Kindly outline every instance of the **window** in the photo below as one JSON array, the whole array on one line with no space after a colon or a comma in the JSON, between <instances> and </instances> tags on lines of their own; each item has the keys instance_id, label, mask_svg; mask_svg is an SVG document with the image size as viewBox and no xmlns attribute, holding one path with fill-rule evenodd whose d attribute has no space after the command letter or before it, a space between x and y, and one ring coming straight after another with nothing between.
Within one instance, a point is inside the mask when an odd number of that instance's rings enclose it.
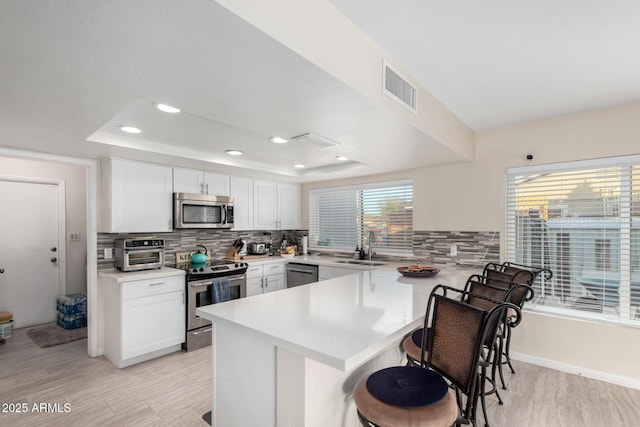
<instances>
[{"instance_id":1,"label":"window","mask_svg":"<svg viewBox=\"0 0 640 427\"><path fill-rule=\"evenodd\" d=\"M374 249L376 253L390 255L412 255L412 226L413 186L411 180L363 185L310 190L309 231L310 247L318 250L353 251L356 246L368 245L368 232L373 231L375 235Z\"/></svg>"},{"instance_id":2,"label":"window","mask_svg":"<svg viewBox=\"0 0 640 427\"><path fill-rule=\"evenodd\" d=\"M507 257L511 261L523 264L547 267L554 273L550 281L537 281L532 309L574 316L640 325L640 156L513 169L507 171Z\"/></svg>"}]
</instances>

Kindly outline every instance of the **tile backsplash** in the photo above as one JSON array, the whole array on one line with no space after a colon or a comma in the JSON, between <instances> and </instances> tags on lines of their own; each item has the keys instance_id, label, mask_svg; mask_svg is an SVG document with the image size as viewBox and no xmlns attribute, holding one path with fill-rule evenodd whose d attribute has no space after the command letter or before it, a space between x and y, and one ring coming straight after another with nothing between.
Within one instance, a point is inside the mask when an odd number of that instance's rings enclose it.
<instances>
[{"instance_id":1,"label":"tile backsplash","mask_svg":"<svg viewBox=\"0 0 640 427\"><path fill-rule=\"evenodd\" d=\"M413 238L413 245L414 257L427 263L442 265L456 265L472 267L483 266L488 262L500 262L500 232L447 231L414 231ZM455 245L456 254L452 256L452 245Z\"/></svg>"},{"instance_id":2,"label":"tile backsplash","mask_svg":"<svg viewBox=\"0 0 640 427\"><path fill-rule=\"evenodd\" d=\"M307 233L303 230L244 231L192 229L194 230L177 230L172 232L162 233L98 233L97 251L98 259L98 270L114 268L114 259L104 259L104 249L113 248L115 239L120 238L143 238L148 237L163 238L165 242L165 265L171 265L176 263L176 252L194 252L198 249L195 245L203 245L208 249L212 259L224 259L234 240L243 239L249 242L272 242L279 245L283 237L290 241L300 238Z\"/></svg>"},{"instance_id":3,"label":"tile backsplash","mask_svg":"<svg viewBox=\"0 0 640 427\"><path fill-rule=\"evenodd\" d=\"M224 259L234 240L243 238L249 242L271 242L278 246L284 236L289 242L298 239L307 234L307 230L240 231L227 230L178 230L166 233L135 233L129 234L107 233L98 233L98 270L114 268L114 259L104 259L104 249L113 248L115 239L125 237L137 238L152 237L165 239L165 265L175 264L177 252L196 252L196 245L203 245L209 250L212 259ZM500 252L500 232L446 231L413 231L413 258L429 264L444 265L481 266L489 262L499 262ZM455 255L451 254L452 244L455 244ZM407 260L406 256L397 260Z\"/></svg>"}]
</instances>

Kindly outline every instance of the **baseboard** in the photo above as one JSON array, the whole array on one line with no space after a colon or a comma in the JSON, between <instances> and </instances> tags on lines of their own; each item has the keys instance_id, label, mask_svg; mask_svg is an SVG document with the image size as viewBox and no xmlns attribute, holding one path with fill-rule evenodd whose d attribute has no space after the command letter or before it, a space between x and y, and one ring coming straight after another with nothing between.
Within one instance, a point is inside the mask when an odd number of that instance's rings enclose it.
<instances>
[{"instance_id":1,"label":"baseboard","mask_svg":"<svg viewBox=\"0 0 640 427\"><path fill-rule=\"evenodd\" d=\"M527 354L510 351L510 355L512 359L552 369L585 377L610 383L640 390L640 380L634 378L626 377L605 372L586 368L549 359L533 356Z\"/></svg>"}]
</instances>

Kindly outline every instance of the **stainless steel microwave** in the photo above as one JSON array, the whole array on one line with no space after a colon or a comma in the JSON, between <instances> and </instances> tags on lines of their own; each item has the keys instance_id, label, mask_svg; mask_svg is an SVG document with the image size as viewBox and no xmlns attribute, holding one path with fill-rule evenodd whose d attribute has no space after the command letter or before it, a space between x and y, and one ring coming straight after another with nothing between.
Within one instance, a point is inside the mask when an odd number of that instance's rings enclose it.
<instances>
[{"instance_id":1,"label":"stainless steel microwave","mask_svg":"<svg viewBox=\"0 0 640 427\"><path fill-rule=\"evenodd\" d=\"M174 229L197 228L233 228L233 209L234 201L233 197L227 196L220 196L186 193L174 193Z\"/></svg>"}]
</instances>

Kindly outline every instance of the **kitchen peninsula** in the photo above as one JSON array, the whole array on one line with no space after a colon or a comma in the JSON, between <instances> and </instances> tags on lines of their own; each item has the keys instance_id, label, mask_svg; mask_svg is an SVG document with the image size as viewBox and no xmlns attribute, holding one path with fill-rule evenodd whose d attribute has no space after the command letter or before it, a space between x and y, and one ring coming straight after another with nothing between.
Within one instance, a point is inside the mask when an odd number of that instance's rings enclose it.
<instances>
[{"instance_id":1,"label":"kitchen peninsula","mask_svg":"<svg viewBox=\"0 0 640 427\"><path fill-rule=\"evenodd\" d=\"M213 340L212 363L213 374L212 425L219 427L237 425L288 426L358 426L352 392L358 381L377 369L404 363L398 345L402 337L422 322L428 296L434 286L440 283L462 288L471 271L463 269L444 271L432 278L405 278L391 268L380 268L284 290L200 308L196 314L213 322Z\"/></svg>"}]
</instances>

